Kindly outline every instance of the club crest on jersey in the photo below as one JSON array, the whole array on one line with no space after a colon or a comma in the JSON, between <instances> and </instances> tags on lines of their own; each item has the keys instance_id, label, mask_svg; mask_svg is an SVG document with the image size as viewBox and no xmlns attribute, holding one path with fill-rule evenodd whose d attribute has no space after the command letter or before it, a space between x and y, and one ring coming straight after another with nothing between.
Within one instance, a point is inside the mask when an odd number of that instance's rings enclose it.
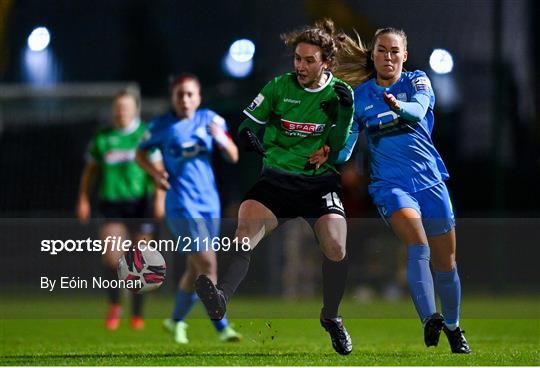
<instances>
[{"instance_id":1,"label":"club crest on jersey","mask_svg":"<svg viewBox=\"0 0 540 368\"><path fill-rule=\"evenodd\" d=\"M407 94L405 93L399 93L396 95L396 99L400 101L407 102Z\"/></svg>"},{"instance_id":2,"label":"club crest on jersey","mask_svg":"<svg viewBox=\"0 0 540 368\"><path fill-rule=\"evenodd\" d=\"M259 93L257 96L248 107L247 109L249 110L253 110L259 106L264 101L264 97L263 95Z\"/></svg>"},{"instance_id":3,"label":"club crest on jersey","mask_svg":"<svg viewBox=\"0 0 540 368\"><path fill-rule=\"evenodd\" d=\"M284 120L282 118L281 123L282 127L291 135L298 135L305 136L313 134L314 135L319 135L323 133L325 129L325 124L309 123L296 122Z\"/></svg>"}]
</instances>

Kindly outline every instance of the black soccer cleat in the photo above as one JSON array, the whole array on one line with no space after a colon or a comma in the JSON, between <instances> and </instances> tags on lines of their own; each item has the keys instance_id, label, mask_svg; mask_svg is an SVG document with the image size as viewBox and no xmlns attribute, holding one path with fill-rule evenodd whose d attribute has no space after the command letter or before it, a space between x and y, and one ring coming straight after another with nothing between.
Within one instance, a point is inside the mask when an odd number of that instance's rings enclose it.
<instances>
[{"instance_id":1,"label":"black soccer cleat","mask_svg":"<svg viewBox=\"0 0 540 368\"><path fill-rule=\"evenodd\" d=\"M320 317L320 321L321 325L329 334L331 338L333 348L338 354L343 355L349 355L352 351L352 342L351 338L343 324L343 319L339 315L338 317L330 319Z\"/></svg>"},{"instance_id":2,"label":"black soccer cleat","mask_svg":"<svg viewBox=\"0 0 540 368\"><path fill-rule=\"evenodd\" d=\"M437 346L439 341L440 334L444 324L444 320L442 315L438 313L434 313L434 314L427 318L426 322L424 326L424 340L427 347L433 346Z\"/></svg>"},{"instance_id":3,"label":"black soccer cleat","mask_svg":"<svg viewBox=\"0 0 540 368\"><path fill-rule=\"evenodd\" d=\"M452 353L467 354L471 353L471 350L469 346L467 341L464 336L465 331L461 330L458 326L454 331L449 330L445 325L443 329L448 339L451 349Z\"/></svg>"},{"instance_id":4,"label":"black soccer cleat","mask_svg":"<svg viewBox=\"0 0 540 368\"><path fill-rule=\"evenodd\" d=\"M200 275L195 282L196 292L200 299L203 303L211 320L221 320L225 316L226 310L226 300L222 290L218 289L214 283L205 275Z\"/></svg>"}]
</instances>

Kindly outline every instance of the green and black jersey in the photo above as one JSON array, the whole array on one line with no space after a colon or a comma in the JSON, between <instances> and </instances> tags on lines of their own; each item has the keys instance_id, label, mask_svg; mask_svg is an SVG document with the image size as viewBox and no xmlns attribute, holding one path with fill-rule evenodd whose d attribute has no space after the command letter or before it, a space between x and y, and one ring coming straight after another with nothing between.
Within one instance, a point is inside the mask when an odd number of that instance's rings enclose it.
<instances>
[{"instance_id":1,"label":"green and black jersey","mask_svg":"<svg viewBox=\"0 0 540 368\"><path fill-rule=\"evenodd\" d=\"M147 130L146 123L135 121L126 129L105 128L98 131L91 141L87 156L87 160L92 161L99 165L101 172L101 179L99 189L99 197L103 200L116 202L119 201L129 201L139 199L153 192L153 183L150 177L146 173L135 161L136 151L141 141Z\"/></svg>"},{"instance_id":2,"label":"green and black jersey","mask_svg":"<svg viewBox=\"0 0 540 368\"><path fill-rule=\"evenodd\" d=\"M337 171L333 163L328 162L317 170L307 165L309 156L326 144L330 146L333 151L338 151L343 147L350 132L353 115L353 107L347 108L340 105L333 87L336 82L344 83L328 72L328 78L324 85L315 89L304 88L298 82L295 73L289 73L276 77L266 85L254 100L243 112L257 124L249 124L261 128L265 127L263 142L268 156L264 160L264 167L281 170L295 174L310 175L319 175L329 171Z\"/></svg>"}]
</instances>

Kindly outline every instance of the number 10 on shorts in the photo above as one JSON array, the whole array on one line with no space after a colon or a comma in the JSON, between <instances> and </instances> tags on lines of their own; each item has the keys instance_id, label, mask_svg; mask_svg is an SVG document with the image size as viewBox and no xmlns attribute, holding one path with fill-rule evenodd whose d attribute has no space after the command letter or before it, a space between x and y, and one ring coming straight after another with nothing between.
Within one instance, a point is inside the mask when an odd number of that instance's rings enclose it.
<instances>
[{"instance_id":1,"label":"number 10 on shorts","mask_svg":"<svg viewBox=\"0 0 540 368\"><path fill-rule=\"evenodd\" d=\"M343 211L344 210L343 205L341 201L336 192L330 192L325 195L321 197L325 200L326 200L326 204L327 208L331 209L332 208L337 208Z\"/></svg>"}]
</instances>

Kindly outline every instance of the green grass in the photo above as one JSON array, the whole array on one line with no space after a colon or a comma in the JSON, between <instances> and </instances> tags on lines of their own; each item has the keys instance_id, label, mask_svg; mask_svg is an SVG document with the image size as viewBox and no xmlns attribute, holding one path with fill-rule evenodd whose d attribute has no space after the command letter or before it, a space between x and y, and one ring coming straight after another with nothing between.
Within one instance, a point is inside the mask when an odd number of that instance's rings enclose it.
<instances>
[{"instance_id":1,"label":"green grass","mask_svg":"<svg viewBox=\"0 0 540 368\"><path fill-rule=\"evenodd\" d=\"M474 352L465 356L450 353L445 336L441 335L441 342L437 348L426 348L423 344L422 330L408 299L398 303L376 302L361 306L349 300L343 309L348 329L354 341L354 352L346 357L339 356L332 350L329 339L314 317L318 315L319 301L284 302L277 299L254 299L236 300L231 306L232 317L237 328L244 336L244 341L237 344L219 343L210 322L203 318L203 312L200 306L194 311L192 319L188 320L190 345L178 347L161 328L161 317L168 314L171 302L168 297L148 299L148 313L151 317L144 331L131 331L125 319L118 331L112 332L104 330L102 320L95 317L105 312L102 298L73 298L69 299L13 298L0 300L0 365L282 365L414 365L458 366L481 365L540 365L540 327L538 298L491 299L481 298L466 299L462 326ZM56 316L69 315L72 319L61 319ZM29 319L30 315L38 315L41 319ZM295 318L283 318L289 314Z\"/></svg>"}]
</instances>

